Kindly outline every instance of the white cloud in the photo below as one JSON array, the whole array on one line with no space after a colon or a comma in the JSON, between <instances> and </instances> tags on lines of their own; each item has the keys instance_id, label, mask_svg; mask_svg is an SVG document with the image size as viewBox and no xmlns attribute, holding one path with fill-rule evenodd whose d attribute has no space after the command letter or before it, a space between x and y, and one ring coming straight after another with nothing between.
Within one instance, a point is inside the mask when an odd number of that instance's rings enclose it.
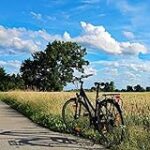
<instances>
[{"instance_id":1,"label":"white cloud","mask_svg":"<svg viewBox=\"0 0 150 150\"><path fill-rule=\"evenodd\" d=\"M128 39L134 39L135 37L135 35L131 32L127 31L123 31L123 35Z\"/></svg>"},{"instance_id":2,"label":"white cloud","mask_svg":"<svg viewBox=\"0 0 150 150\"><path fill-rule=\"evenodd\" d=\"M21 62L17 60L10 60L8 61L0 61L0 66L5 68L6 67L10 67L15 69L19 69L21 64Z\"/></svg>"},{"instance_id":3,"label":"white cloud","mask_svg":"<svg viewBox=\"0 0 150 150\"><path fill-rule=\"evenodd\" d=\"M88 66L84 66L84 73L87 75L91 74L96 75L97 72L96 69L92 68L94 67Z\"/></svg>"},{"instance_id":4,"label":"white cloud","mask_svg":"<svg viewBox=\"0 0 150 150\"><path fill-rule=\"evenodd\" d=\"M63 36L64 40L66 41L70 41L71 39L71 37L69 33L67 32L65 32Z\"/></svg>"},{"instance_id":5,"label":"white cloud","mask_svg":"<svg viewBox=\"0 0 150 150\"><path fill-rule=\"evenodd\" d=\"M128 57L114 61L98 61L90 63L93 65L97 65L95 66L99 65L105 68L112 69L130 70L134 72L135 73L148 73L149 75L150 71L150 61L143 60L136 58L130 57Z\"/></svg>"},{"instance_id":6,"label":"white cloud","mask_svg":"<svg viewBox=\"0 0 150 150\"><path fill-rule=\"evenodd\" d=\"M120 45L121 50L122 48L122 53L127 54L134 54L132 55L136 54L143 53L143 54L147 52L147 48L143 45L139 43L135 43L125 42L121 42Z\"/></svg>"},{"instance_id":7,"label":"white cloud","mask_svg":"<svg viewBox=\"0 0 150 150\"><path fill-rule=\"evenodd\" d=\"M42 14L33 12L32 10L30 13L32 16L34 18L38 20L41 20L42 18Z\"/></svg>"},{"instance_id":8,"label":"white cloud","mask_svg":"<svg viewBox=\"0 0 150 150\"><path fill-rule=\"evenodd\" d=\"M131 54L136 55L140 53L146 53L147 49L145 46L139 43L121 42L118 41L113 38L110 33L106 31L106 29L102 26L95 26L91 24L85 22L81 22L81 25L84 31L84 34L78 37L74 38L74 40L80 43L83 43L87 45L88 46L94 47L98 49L102 50L108 53L115 54Z\"/></svg>"},{"instance_id":9,"label":"white cloud","mask_svg":"<svg viewBox=\"0 0 150 150\"><path fill-rule=\"evenodd\" d=\"M33 52L39 49L38 48L38 47L34 41L30 38L26 39L28 38L24 35L28 34L26 29L22 28L11 28L13 29L2 27L4 26L0 26L0 53L9 53L26 52Z\"/></svg>"},{"instance_id":10,"label":"white cloud","mask_svg":"<svg viewBox=\"0 0 150 150\"><path fill-rule=\"evenodd\" d=\"M50 42L51 42L55 40L63 40L64 38L63 36L59 35L52 35L48 33L44 30L40 30L36 31L28 30L24 28L8 28L1 26L0 27L0 54L15 54L23 52L28 53L33 53L39 50L43 50L49 41Z\"/></svg>"},{"instance_id":11,"label":"white cloud","mask_svg":"<svg viewBox=\"0 0 150 150\"><path fill-rule=\"evenodd\" d=\"M133 70L137 72L141 72L150 73L150 67L149 69L150 63L148 62L140 62L142 63L131 64L129 65Z\"/></svg>"},{"instance_id":12,"label":"white cloud","mask_svg":"<svg viewBox=\"0 0 150 150\"><path fill-rule=\"evenodd\" d=\"M103 73L107 75L107 77L109 73L109 76L113 76L114 77L118 75L118 69L116 68L108 68L106 67L103 71Z\"/></svg>"},{"instance_id":13,"label":"white cloud","mask_svg":"<svg viewBox=\"0 0 150 150\"><path fill-rule=\"evenodd\" d=\"M75 38L77 42L82 43L88 44L88 46L96 47L97 48L106 51L104 52L119 54L121 53L119 45L119 43L113 38L111 36L105 29L103 26L94 26L91 24L83 22L81 22L81 25L84 31L84 34L76 38Z\"/></svg>"},{"instance_id":14,"label":"white cloud","mask_svg":"<svg viewBox=\"0 0 150 150\"><path fill-rule=\"evenodd\" d=\"M100 3L101 0L82 0L81 2L84 4L91 4L89 5L94 4Z\"/></svg>"}]
</instances>

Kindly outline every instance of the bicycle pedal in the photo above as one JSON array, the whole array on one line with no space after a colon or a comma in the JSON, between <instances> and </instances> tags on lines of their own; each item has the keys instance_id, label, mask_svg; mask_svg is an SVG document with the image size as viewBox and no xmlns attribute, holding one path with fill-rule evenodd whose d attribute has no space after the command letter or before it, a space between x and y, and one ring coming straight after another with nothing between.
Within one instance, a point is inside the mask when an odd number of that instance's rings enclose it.
<instances>
[{"instance_id":1,"label":"bicycle pedal","mask_svg":"<svg viewBox=\"0 0 150 150\"><path fill-rule=\"evenodd\" d=\"M81 128L77 127L74 129L77 133L81 132Z\"/></svg>"},{"instance_id":2,"label":"bicycle pedal","mask_svg":"<svg viewBox=\"0 0 150 150\"><path fill-rule=\"evenodd\" d=\"M72 104L72 107L76 107L76 104Z\"/></svg>"}]
</instances>

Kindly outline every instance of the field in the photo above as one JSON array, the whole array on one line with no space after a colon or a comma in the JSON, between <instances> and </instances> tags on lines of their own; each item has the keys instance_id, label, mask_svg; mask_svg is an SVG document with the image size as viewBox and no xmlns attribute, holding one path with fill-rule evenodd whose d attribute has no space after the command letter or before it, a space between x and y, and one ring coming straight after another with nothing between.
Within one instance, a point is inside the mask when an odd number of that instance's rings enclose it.
<instances>
[{"instance_id":1,"label":"field","mask_svg":"<svg viewBox=\"0 0 150 150\"><path fill-rule=\"evenodd\" d=\"M75 93L67 92L47 92L43 93L37 92L3 92L5 93L0 93L0 99L4 101L31 119L35 122L47 127L52 130L62 132L67 132L64 125L62 121L61 114L62 107L65 102L65 101L74 96L75 96ZM150 97L150 93L122 93L121 96L123 100L123 106L125 125L125 139L123 143L117 147L111 148L115 150L117 150L115 149L122 150L149 150L150 148ZM94 101L95 93L88 93L88 95L93 102L94 104Z\"/></svg>"}]
</instances>

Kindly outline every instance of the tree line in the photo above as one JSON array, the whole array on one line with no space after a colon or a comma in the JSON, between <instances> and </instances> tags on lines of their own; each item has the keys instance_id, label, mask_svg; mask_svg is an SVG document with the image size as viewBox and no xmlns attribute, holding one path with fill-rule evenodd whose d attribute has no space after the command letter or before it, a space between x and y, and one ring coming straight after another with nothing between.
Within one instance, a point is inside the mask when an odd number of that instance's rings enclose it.
<instances>
[{"instance_id":1,"label":"tree line","mask_svg":"<svg viewBox=\"0 0 150 150\"><path fill-rule=\"evenodd\" d=\"M11 75L6 73L4 69L5 68L0 67L0 91L6 91L19 89L24 90L25 88L25 86L23 78L18 74L13 74Z\"/></svg>"},{"instance_id":2,"label":"tree line","mask_svg":"<svg viewBox=\"0 0 150 150\"><path fill-rule=\"evenodd\" d=\"M143 87L139 84L138 84L134 86L128 85L127 85L126 89L119 90L119 91L124 92L150 92L150 87L146 87L146 88Z\"/></svg>"},{"instance_id":3,"label":"tree line","mask_svg":"<svg viewBox=\"0 0 150 150\"><path fill-rule=\"evenodd\" d=\"M145 88L138 84L134 86L129 85L125 86L127 87L123 89L119 89L115 88L115 83L112 81L108 82L104 82L104 85L101 89L100 87L100 92L150 92L150 87L147 87ZM94 87L92 87L89 89L85 89L85 91L90 92L96 91L96 87L92 86ZM70 91L76 91L76 88L75 90L73 89L69 90Z\"/></svg>"},{"instance_id":4,"label":"tree line","mask_svg":"<svg viewBox=\"0 0 150 150\"><path fill-rule=\"evenodd\" d=\"M84 66L88 66L89 62L83 58L86 54L86 49L81 47L81 46L74 42L53 41L55 42L49 43L48 44L45 50L36 52L32 55L32 57L25 60L23 62L20 68L20 72L17 74L7 74L4 68L0 67L0 91L6 91L19 89L20 90L24 90L45 91L62 91L67 84L68 83L72 81L74 72L77 71L83 73L84 73ZM150 91L150 87L146 87L145 90L141 85L137 85L133 87L129 85L128 85L126 89L122 89L122 90L115 89L115 85L113 81L109 82L106 82L104 87L101 91L108 92L115 92L113 91L120 92L139 92ZM94 87L90 88L92 89L87 89L87 91L95 91Z\"/></svg>"}]
</instances>

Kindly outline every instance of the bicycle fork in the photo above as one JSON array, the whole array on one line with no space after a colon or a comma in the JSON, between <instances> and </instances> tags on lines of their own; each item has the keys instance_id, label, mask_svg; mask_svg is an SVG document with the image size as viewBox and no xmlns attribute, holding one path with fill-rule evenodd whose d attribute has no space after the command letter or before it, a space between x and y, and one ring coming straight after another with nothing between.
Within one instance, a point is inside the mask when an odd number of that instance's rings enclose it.
<instances>
[{"instance_id":1,"label":"bicycle fork","mask_svg":"<svg viewBox=\"0 0 150 150\"><path fill-rule=\"evenodd\" d=\"M79 102L78 97L75 101L75 105L74 103L75 107L75 112L74 119L78 119L80 117L81 111L81 104Z\"/></svg>"}]
</instances>

